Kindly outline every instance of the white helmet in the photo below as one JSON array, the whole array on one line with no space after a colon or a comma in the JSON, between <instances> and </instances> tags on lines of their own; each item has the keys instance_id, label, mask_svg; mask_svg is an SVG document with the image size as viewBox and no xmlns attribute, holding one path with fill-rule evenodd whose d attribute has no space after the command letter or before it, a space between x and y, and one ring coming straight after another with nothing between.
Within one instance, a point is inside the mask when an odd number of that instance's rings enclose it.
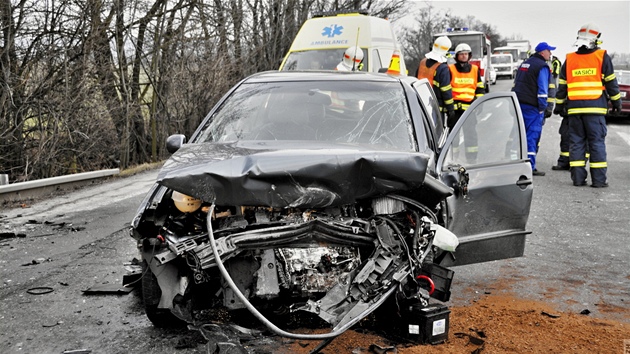
<instances>
[{"instance_id":1,"label":"white helmet","mask_svg":"<svg viewBox=\"0 0 630 354\"><path fill-rule=\"evenodd\" d=\"M578 47L585 46L591 49L595 47L601 34L598 26L592 23L587 23L589 24L584 25L579 29L577 39L574 45Z\"/></svg>"},{"instance_id":2,"label":"white helmet","mask_svg":"<svg viewBox=\"0 0 630 354\"><path fill-rule=\"evenodd\" d=\"M472 52L472 50L470 46L468 44L464 43L460 43L455 49L455 53L456 55L460 52L468 52L468 53Z\"/></svg>"},{"instance_id":3,"label":"white helmet","mask_svg":"<svg viewBox=\"0 0 630 354\"><path fill-rule=\"evenodd\" d=\"M360 70L360 65L364 57L364 53L359 47L353 46L345 50L342 60L337 66L337 70L346 71L356 71Z\"/></svg>"},{"instance_id":4,"label":"white helmet","mask_svg":"<svg viewBox=\"0 0 630 354\"><path fill-rule=\"evenodd\" d=\"M427 53L424 57L435 60L439 62L446 62L446 56L452 44L451 40L445 36L439 36L434 42L431 52Z\"/></svg>"}]
</instances>

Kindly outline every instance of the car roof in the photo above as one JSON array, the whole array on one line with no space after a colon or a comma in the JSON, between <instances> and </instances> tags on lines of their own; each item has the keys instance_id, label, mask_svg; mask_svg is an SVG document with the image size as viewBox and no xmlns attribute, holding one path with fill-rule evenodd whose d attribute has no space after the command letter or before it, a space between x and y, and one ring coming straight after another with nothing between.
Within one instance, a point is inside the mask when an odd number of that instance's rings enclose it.
<instances>
[{"instance_id":1,"label":"car roof","mask_svg":"<svg viewBox=\"0 0 630 354\"><path fill-rule=\"evenodd\" d=\"M245 79L243 83L272 82L301 81L364 81L387 82L400 82L403 78L380 73L358 72L330 71L279 71L275 70L273 71L267 71L254 74Z\"/></svg>"}]
</instances>

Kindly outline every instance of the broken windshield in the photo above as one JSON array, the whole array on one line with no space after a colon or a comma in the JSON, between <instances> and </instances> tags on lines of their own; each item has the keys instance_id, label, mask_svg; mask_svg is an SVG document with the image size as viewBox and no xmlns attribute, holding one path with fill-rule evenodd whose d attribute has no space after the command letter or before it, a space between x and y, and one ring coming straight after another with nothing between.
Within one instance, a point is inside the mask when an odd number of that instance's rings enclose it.
<instances>
[{"instance_id":1,"label":"broken windshield","mask_svg":"<svg viewBox=\"0 0 630 354\"><path fill-rule=\"evenodd\" d=\"M320 81L316 82L306 81L304 82L280 82L243 84L229 97L207 123L196 142L225 142L249 140L304 140L343 143L359 143L406 151L415 151L415 143L410 115L401 86L395 83Z\"/></svg>"}]
</instances>

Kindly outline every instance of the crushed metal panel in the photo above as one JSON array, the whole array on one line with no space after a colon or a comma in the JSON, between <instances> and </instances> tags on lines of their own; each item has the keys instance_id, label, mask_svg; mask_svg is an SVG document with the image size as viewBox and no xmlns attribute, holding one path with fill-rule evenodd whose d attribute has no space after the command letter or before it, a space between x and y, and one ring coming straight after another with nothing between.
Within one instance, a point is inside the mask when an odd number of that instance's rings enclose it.
<instances>
[{"instance_id":1,"label":"crushed metal panel","mask_svg":"<svg viewBox=\"0 0 630 354\"><path fill-rule=\"evenodd\" d=\"M350 203L369 197L419 188L423 185L429 158L426 154L415 152L387 150L375 150L359 145L336 145L316 143L298 145L294 142L250 142L243 141L231 143L186 144L166 162L158 176L158 183L188 195L221 205L263 205L277 207L312 207L317 208Z\"/></svg>"}]
</instances>

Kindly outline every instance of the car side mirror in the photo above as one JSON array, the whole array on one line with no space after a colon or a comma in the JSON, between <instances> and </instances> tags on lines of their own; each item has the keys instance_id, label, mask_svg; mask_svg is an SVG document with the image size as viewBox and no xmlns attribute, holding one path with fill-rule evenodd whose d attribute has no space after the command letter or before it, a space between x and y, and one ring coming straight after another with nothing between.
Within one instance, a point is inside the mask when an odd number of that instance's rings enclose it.
<instances>
[{"instance_id":1,"label":"car side mirror","mask_svg":"<svg viewBox=\"0 0 630 354\"><path fill-rule=\"evenodd\" d=\"M166 141L166 148L168 152L172 154L176 152L182 145L186 143L186 136L182 134L175 134L170 136L169 136Z\"/></svg>"}]
</instances>

